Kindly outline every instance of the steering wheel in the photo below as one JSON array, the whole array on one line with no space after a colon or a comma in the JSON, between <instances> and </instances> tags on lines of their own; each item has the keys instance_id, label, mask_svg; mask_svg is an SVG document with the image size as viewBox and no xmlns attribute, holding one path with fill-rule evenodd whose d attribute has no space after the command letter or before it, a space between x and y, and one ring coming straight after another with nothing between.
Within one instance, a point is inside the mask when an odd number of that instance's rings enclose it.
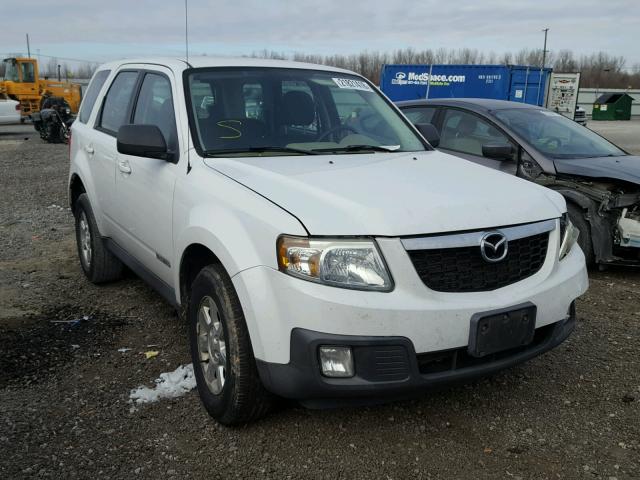
<instances>
[{"instance_id":1,"label":"steering wheel","mask_svg":"<svg viewBox=\"0 0 640 480\"><path fill-rule=\"evenodd\" d=\"M344 125L339 125L337 126L332 128L320 135L316 140L316 141L320 142L324 140L326 138L333 133L344 130L349 131L356 134L359 133L356 129L350 126Z\"/></svg>"},{"instance_id":2,"label":"steering wheel","mask_svg":"<svg viewBox=\"0 0 640 480\"><path fill-rule=\"evenodd\" d=\"M538 140L540 142L541 146L545 146L550 148L554 150L560 147L563 143L561 139L557 137L553 136L548 136L542 138ZM550 146L555 142L555 146Z\"/></svg>"}]
</instances>

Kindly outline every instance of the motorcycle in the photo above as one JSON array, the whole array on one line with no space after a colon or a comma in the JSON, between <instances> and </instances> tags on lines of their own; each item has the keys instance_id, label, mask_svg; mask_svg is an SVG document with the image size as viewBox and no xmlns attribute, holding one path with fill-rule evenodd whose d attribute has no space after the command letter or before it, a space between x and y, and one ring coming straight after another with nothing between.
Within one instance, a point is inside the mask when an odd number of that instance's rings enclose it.
<instances>
[{"instance_id":1,"label":"motorcycle","mask_svg":"<svg viewBox=\"0 0 640 480\"><path fill-rule=\"evenodd\" d=\"M70 127L74 120L69 104L61 97L55 97L51 96L44 99L41 105L40 111L32 114L31 117L35 130L39 132L41 138L48 143L68 143L71 134Z\"/></svg>"}]
</instances>

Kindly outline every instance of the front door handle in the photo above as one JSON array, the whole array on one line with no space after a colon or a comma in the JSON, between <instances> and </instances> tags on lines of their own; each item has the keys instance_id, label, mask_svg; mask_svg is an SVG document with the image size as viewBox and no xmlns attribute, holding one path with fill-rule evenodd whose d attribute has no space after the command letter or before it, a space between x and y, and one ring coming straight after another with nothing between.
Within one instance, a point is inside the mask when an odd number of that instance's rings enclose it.
<instances>
[{"instance_id":1,"label":"front door handle","mask_svg":"<svg viewBox=\"0 0 640 480\"><path fill-rule=\"evenodd\" d=\"M127 160L120 160L118 164L119 171L124 174L130 174L131 172L131 168Z\"/></svg>"},{"instance_id":2,"label":"front door handle","mask_svg":"<svg viewBox=\"0 0 640 480\"><path fill-rule=\"evenodd\" d=\"M88 145L86 147L85 145L85 150L89 155L93 155L94 153L94 148L92 146Z\"/></svg>"}]
</instances>

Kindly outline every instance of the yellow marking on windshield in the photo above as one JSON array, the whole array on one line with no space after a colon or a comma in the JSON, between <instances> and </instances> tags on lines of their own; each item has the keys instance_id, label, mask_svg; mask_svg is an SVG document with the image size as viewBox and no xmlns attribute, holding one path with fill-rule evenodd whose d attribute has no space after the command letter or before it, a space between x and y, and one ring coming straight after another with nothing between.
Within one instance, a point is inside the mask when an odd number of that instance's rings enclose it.
<instances>
[{"instance_id":1,"label":"yellow marking on windshield","mask_svg":"<svg viewBox=\"0 0 640 480\"><path fill-rule=\"evenodd\" d=\"M228 123L234 123L240 126L242 125L242 122L238 120L223 120L216 123L219 127L228 129L234 132L236 134L233 136L220 136L219 139L239 139L242 135L242 131L232 126L228 125Z\"/></svg>"}]
</instances>

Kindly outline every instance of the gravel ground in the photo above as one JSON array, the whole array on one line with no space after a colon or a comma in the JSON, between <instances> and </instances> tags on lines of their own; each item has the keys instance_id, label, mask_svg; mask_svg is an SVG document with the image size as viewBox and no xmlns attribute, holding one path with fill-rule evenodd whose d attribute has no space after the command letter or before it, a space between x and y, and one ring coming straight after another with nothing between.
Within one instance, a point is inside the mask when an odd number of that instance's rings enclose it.
<instances>
[{"instance_id":1,"label":"gravel ground","mask_svg":"<svg viewBox=\"0 0 640 480\"><path fill-rule=\"evenodd\" d=\"M189 361L185 327L161 297L133 276L100 288L85 281L76 258L72 218L66 206L67 146L42 144L28 127L0 128L0 478L335 478L550 479L554 478L619 479L640 478L640 302L640 272L623 269L592 273L590 290L578 303L579 319L576 333L557 349L522 366L481 381L427 394L418 400L368 408L315 411L284 403L265 420L242 428L221 428L205 414L194 391L181 398L131 408L128 392ZM159 350L159 356L146 360L144 351Z\"/></svg>"}]
</instances>

